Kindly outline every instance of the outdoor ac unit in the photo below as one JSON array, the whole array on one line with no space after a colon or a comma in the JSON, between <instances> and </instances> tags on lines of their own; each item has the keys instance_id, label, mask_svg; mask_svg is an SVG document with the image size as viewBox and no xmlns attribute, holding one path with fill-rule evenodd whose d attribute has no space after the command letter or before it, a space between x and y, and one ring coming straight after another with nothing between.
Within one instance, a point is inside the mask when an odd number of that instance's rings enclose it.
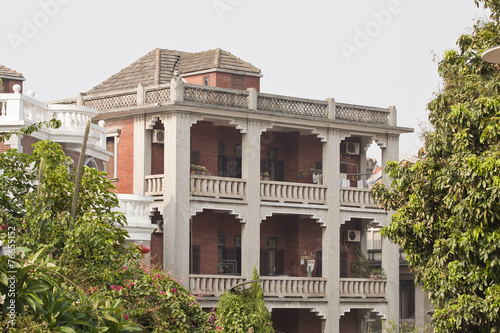
<instances>
[{"instance_id":1,"label":"outdoor ac unit","mask_svg":"<svg viewBox=\"0 0 500 333\"><path fill-rule=\"evenodd\" d=\"M341 152L342 154L359 155L360 153L360 145L359 143L349 142L343 142L341 145Z\"/></svg>"},{"instance_id":2,"label":"outdoor ac unit","mask_svg":"<svg viewBox=\"0 0 500 333\"><path fill-rule=\"evenodd\" d=\"M360 242L360 231L356 230L347 230L344 235L344 241L353 242Z\"/></svg>"},{"instance_id":3,"label":"outdoor ac unit","mask_svg":"<svg viewBox=\"0 0 500 333\"><path fill-rule=\"evenodd\" d=\"M153 135L152 142L155 143L159 143L163 144L164 142L164 130L153 130Z\"/></svg>"}]
</instances>

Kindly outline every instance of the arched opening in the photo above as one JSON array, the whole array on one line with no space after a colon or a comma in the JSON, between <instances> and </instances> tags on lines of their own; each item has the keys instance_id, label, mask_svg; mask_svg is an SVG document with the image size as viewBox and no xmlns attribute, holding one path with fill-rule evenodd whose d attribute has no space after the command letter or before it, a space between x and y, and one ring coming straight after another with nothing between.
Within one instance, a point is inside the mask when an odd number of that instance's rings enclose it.
<instances>
[{"instance_id":1,"label":"arched opening","mask_svg":"<svg viewBox=\"0 0 500 333\"><path fill-rule=\"evenodd\" d=\"M241 224L235 217L227 212L207 209L191 218L191 226L190 231L191 235L190 274L215 275L241 275Z\"/></svg>"}]
</instances>

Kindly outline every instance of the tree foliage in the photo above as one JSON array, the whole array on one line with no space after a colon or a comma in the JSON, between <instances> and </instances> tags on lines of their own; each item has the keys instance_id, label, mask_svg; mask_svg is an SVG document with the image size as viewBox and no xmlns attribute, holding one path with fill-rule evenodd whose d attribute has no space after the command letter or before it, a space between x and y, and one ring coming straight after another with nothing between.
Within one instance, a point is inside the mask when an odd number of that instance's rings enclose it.
<instances>
[{"instance_id":1,"label":"tree foliage","mask_svg":"<svg viewBox=\"0 0 500 333\"><path fill-rule=\"evenodd\" d=\"M476 5L482 3L492 11L491 20L478 20L472 28L472 32L461 36L458 41L458 50L447 50L437 69L443 81L443 88L428 105L430 123L433 129L425 134L425 142L420 154L421 160L415 163L389 163L386 170L393 182L390 189L380 185L373 189L372 196L387 209L396 209L391 225L383 229L383 233L403 248L410 266L416 274L416 278L430 294L431 300L436 308L433 320L437 332L500 332L500 100L500 75L499 66L482 61L481 56L484 50L500 44L500 31L499 18L500 4L498 0L476 1Z\"/></svg>"},{"instance_id":2,"label":"tree foliage","mask_svg":"<svg viewBox=\"0 0 500 333\"><path fill-rule=\"evenodd\" d=\"M0 256L0 302L3 306L0 318L0 328L12 332L129 332L134 331L157 332L209 332L214 330L214 325L192 295L172 276L143 267L137 247L126 243L127 233L124 228L125 216L114 210L118 205L118 200L113 191L114 187L104 173L86 166L82 177L76 219L72 219L69 212L73 196L75 176L71 169L73 161L65 155L60 145L50 141L40 141L35 144L32 156L10 149L0 156L0 239L9 247L9 256ZM9 316L12 299L15 305L15 322ZM10 275L15 275L15 284L9 279ZM14 289L14 297L8 294ZM70 222L75 224L70 229ZM34 126L30 131L40 127Z\"/></svg>"},{"instance_id":3,"label":"tree foliage","mask_svg":"<svg viewBox=\"0 0 500 333\"><path fill-rule=\"evenodd\" d=\"M221 297L217 305L216 313L218 326L223 332L246 333L270 333L274 332L271 320L271 314L267 309L264 302L264 296L262 288L258 282L255 282L247 289L226 291ZM254 266L252 280L259 280L259 274Z\"/></svg>"}]
</instances>

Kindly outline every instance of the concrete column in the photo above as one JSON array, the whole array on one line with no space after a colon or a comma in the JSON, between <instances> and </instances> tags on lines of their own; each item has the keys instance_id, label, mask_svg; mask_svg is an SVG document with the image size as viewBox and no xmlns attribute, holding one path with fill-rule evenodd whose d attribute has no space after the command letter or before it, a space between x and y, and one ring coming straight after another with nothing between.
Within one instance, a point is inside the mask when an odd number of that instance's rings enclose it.
<instances>
[{"instance_id":1,"label":"concrete column","mask_svg":"<svg viewBox=\"0 0 500 333\"><path fill-rule=\"evenodd\" d=\"M190 153L190 115L181 113L173 113L167 115L163 120L165 128L164 155L164 175L165 175L163 192L164 198L164 258L163 267L166 269L172 267L173 274L184 281L184 286L188 288L189 282L189 233L190 211L189 189L190 183L189 173Z\"/></svg>"},{"instance_id":2,"label":"concrete column","mask_svg":"<svg viewBox=\"0 0 500 333\"><path fill-rule=\"evenodd\" d=\"M384 237L382 239L382 267L387 277L387 282L386 293L388 301L388 307L387 320L399 325L399 256L399 245L392 243L388 238ZM388 161L396 160L397 161L399 157L399 135L387 135L387 145L382 152L382 164L385 169ZM383 174L383 180L384 184L389 185L389 180L387 175ZM387 218L387 224L390 224L390 218L393 212L389 212Z\"/></svg>"},{"instance_id":3,"label":"concrete column","mask_svg":"<svg viewBox=\"0 0 500 333\"><path fill-rule=\"evenodd\" d=\"M339 308L340 296L339 292L340 242L340 222L339 218L340 206L340 186L339 182L340 176L340 146L341 138L339 130L329 129L327 137L327 142L323 144L323 181L327 188L327 194L326 196L328 208L326 226L323 230L322 248L323 264L323 277L327 277L327 293L328 301L326 319L324 332L338 333L340 329L340 312Z\"/></svg>"},{"instance_id":4,"label":"concrete column","mask_svg":"<svg viewBox=\"0 0 500 333\"><path fill-rule=\"evenodd\" d=\"M241 275L251 280L254 266L260 271L260 158L261 148L260 143L261 127L259 122L250 120L248 123L248 128L247 133L242 135L242 178L247 180L247 202L248 200L246 222L242 226L242 271Z\"/></svg>"},{"instance_id":5,"label":"concrete column","mask_svg":"<svg viewBox=\"0 0 500 333\"><path fill-rule=\"evenodd\" d=\"M334 98L329 98L325 100L328 102L327 117L328 119L332 120L336 118L336 102Z\"/></svg>"},{"instance_id":6,"label":"concrete column","mask_svg":"<svg viewBox=\"0 0 500 333\"><path fill-rule=\"evenodd\" d=\"M133 194L139 194L144 195L145 189L145 165L146 141L146 135L145 116L139 116L134 118L134 143L133 166ZM150 145L148 149L151 149Z\"/></svg>"}]
</instances>

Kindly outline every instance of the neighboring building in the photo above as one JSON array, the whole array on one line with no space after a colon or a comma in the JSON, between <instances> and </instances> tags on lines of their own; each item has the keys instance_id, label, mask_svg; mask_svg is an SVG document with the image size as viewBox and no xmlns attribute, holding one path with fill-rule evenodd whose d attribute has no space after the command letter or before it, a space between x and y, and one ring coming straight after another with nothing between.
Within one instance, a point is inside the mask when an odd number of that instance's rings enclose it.
<instances>
[{"instance_id":1,"label":"neighboring building","mask_svg":"<svg viewBox=\"0 0 500 333\"><path fill-rule=\"evenodd\" d=\"M83 141L85 129L88 120L96 116L98 112L96 109L84 106L51 104L44 103L34 99L34 92L29 91L26 95L22 94L22 84L25 79L17 72L0 65L0 77L4 83L4 91L11 93L0 93L0 132L5 132L17 130L28 125L43 121L48 121L54 118L61 120L62 126L58 129L48 129L44 127L29 135L12 136L9 140L0 143L0 154L9 148L14 148L23 153L30 154L33 150L32 144L42 140L51 140L61 144L66 155L72 158L75 167L78 162ZM119 194L120 210L126 214L129 225L125 228L129 231L130 241L135 243L150 242L151 238L151 233L155 228L151 224L149 217L149 205L153 198L124 194ZM102 171L106 171L109 159L113 154L106 149L106 143L107 131L104 127L104 120L96 124L91 124L84 162L84 164Z\"/></svg>"},{"instance_id":2,"label":"neighboring building","mask_svg":"<svg viewBox=\"0 0 500 333\"><path fill-rule=\"evenodd\" d=\"M398 158L399 135L413 130L396 126L396 108L379 108L338 103L333 98L323 101L259 93L261 70L221 49L192 53L156 49L86 93L57 103L89 106L100 110L94 121L104 120L107 133L106 148L114 154L107 165L108 176L115 182L119 193L154 198L148 207L157 229L151 236L151 261L183 278L185 286L203 296L202 307L213 307L222 293L234 285L251 279L253 267L259 268L267 306L271 310L276 332L368 332L369 323L380 326L380 319L397 323L411 318L422 327L427 319L423 305L423 294L401 281L399 247L378 236L378 227L389 224L391 213L380 209L372 200L366 184L368 166L365 150L375 140L382 152L382 164ZM383 267L384 278L353 278L352 265L358 250L371 258L373 267ZM191 174L189 165L199 165L208 169L208 174Z\"/></svg>"}]
</instances>

